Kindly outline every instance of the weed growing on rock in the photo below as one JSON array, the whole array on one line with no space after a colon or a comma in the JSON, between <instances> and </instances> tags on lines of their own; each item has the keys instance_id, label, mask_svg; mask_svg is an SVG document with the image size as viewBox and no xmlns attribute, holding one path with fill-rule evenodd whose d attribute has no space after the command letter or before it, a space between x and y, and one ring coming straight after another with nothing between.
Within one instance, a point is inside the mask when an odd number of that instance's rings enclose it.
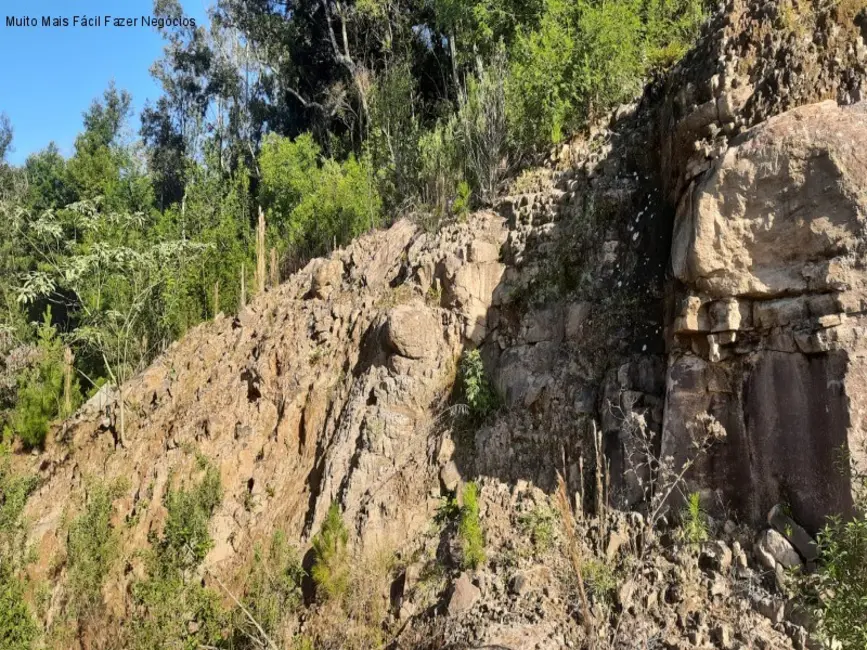
<instances>
[{"instance_id":1,"label":"weed growing on rock","mask_svg":"<svg viewBox=\"0 0 867 650\"><path fill-rule=\"evenodd\" d=\"M483 421L487 418L499 407L500 400L486 373L480 353L477 349L464 353L459 366L461 392L473 419L479 422Z\"/></svg>"},{"instance_id":2,"label":"weed growing on rock","mask_svg":"<svg viewBox=\"0 0 867 650\"><path fill-rule=\"evenodd\" d=\"M247 583L238 608L234 613L234 647L269 647L268 643L279 643L291 648L291 635L282 627L286 618L297 610L302 600L301 583L305 574L296 551L290 544L282 531L278 531L273 536L267 549L256 548Z\"/></svg>"},{"instance_id":3,"label":"weed growing on rock","mask_svg":"<svg viewBox=\"0 0 867 650\"><path fill-rule=\"evenodd\" d=\"M461 517L458 532L461 543L463 569L475 569L486 562L484 538L479 515L478 492L478 485L474 482L470 482L463 489L463 505L461 509Z\"/></svg>"},{"instance_id":4,"label":"weed growing on rock","mask_svg":"<svg viewBox=\"0 0 867 650\"><path fill-rule=\"evenodd\" d=\"M855 508L857 514L850 520L831 516L826 527L818 534L819 569L815 575L805 577L801 582L801 587L811 600L818 623L818 637L828 647L857 648L867 648L867 513L867 475L858 468L847 452L841 460L841 470L847 465L856 499Z\"/></svg>"},{"instance_id":5,"label":"weed growing on rock","mask_svg":"<svg viewBox=\"0 0 867 650\"><path fill-rule=\"evenodd\" d=\"M535 508L529 512L520 515L518 521L525 535L529 537L533 545L535 554L541 554L549 550L554 543L555 529L557 522L557 516L555 511L549 507L543 505Z\"/></svg>"},{"instance_id":6,"label":"weed growing on rock","mask_svg":"<svg viewBox=\"0 0 867 650\"><path fill-rule=\"evenodd\" d=\"M119 554L120 542L117 532L112 524L113 501L122 494L124 486L121 481L109 486L98 482L91 486L84 511L70 526L67 545L67 560L70 595L69 614L81 622L97 614L102 604L102 585Z\"/></svg>"},{"instance_id":7,"label":"weed growing on rock","mask_svg":"<svg viewBox=\"0 0 867 650\"><path fill-rule=\"evenodd\" d=\"M683 541L690 544L699 544L708 540L707 518L700 501L700 496L698 492L691 492L688 498L686 507L681 511L681 529L680 534Z\"/></svg>"},{"instance_id":8,"label":"weed growing on rock","mask_svg":"<svg viewBox=\"0 0 867 650\"><path fill-rule=\"evenodd\" d=\"M194 648L212 645L213 641L222 638L227 616L220 604L219 594L204 586L196 571L213 544L208 531L209 521L222 499L222 487L218 471L205 459L200 457L198 461L203 475L197 484L188 489L169 490L164 500L168 515L161 539L154 541L154 549L145 556L147 576L133 585L133 613L126 647L135 650L142 650L160 647Z\"/></svg>"},{"instance_id":9,"label":"weed growing on rock","mask_svg":"<svg viewBox=\"0 0 867 650\"><path fill-rule=\"evenodd\" d=\"M38 628L24 598L25 586L21 573L24 556L26 530L23 518L23 512L28 497L37 484L34 478L17 476L13 473L6 448L0 445L0 637L3 641L3 648L10 650L30 650L38 637Z\"/></svg>"}]
</instances>

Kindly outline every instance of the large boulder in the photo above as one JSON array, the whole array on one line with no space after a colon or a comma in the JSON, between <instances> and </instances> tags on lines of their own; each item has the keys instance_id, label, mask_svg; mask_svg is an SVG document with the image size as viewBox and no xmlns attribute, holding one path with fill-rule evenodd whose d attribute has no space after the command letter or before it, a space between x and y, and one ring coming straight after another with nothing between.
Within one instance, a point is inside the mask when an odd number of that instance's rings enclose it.
<instances>
[{"instance_id":1,"label":"large boulder","mask_svg":"<svg viewBox=\"0 0 867 650\"><path fill-rule=\"evenodd\" d=\"M849 256L862 249L861 231L867 218L867 160L862 156L867 138L867 102L846 108L829 101L794 109L750 130L716 162L714 167L680 206L677 216L671 262L678 278L715 297L773 297L808 291L838 290L852 285Z\"/></svg>"},{"instance_id":2,"label":"large boulder","mask_svg":"<svg viewBox=\"0 0 867 650\"><path fill-rule=\"evenodd\" d=\"M392 309L388 314L386 322L386 334L389 347L396 353L401 356L412 359L430 359L435 356L439 348L439 343L442 339L442 326L431 310L422 304L399 305Z\"/></svg>"}]
</instances>

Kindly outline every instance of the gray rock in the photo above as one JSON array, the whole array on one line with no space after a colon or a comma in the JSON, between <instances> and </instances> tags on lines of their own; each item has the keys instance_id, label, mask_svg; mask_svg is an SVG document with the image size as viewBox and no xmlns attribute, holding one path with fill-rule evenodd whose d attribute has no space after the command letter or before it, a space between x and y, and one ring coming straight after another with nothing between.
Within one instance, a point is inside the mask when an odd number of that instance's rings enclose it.
<instances>
[{"instance_id":1,"label":"gray rock","mask_svg":"<svg viewBox=\"0 0 867 650\"><path fill-rule=\"evenodd\" d=\"M757 549L760 561L762 561L762 556L766 554L773 558L776 564L778 563L785 568L789 568L796 567L801 565L801 559L797 552L784 536L772 529L768 529L761 534L757 543Z\"/></svg>"},{"instance_id":2,"label":"gray rock","mask_svg":"<svg viewBox=\"0 0 867 650\"><path fill-rule=\"evenodd\" d=\"M783 508L778 504L773 507L768 515L768 522L775 530L783 535L795 548L804 560L808 562L812 562L818 559L818 550L816 542L805 530L783 511Z\"/></svg>"}]
</instances>

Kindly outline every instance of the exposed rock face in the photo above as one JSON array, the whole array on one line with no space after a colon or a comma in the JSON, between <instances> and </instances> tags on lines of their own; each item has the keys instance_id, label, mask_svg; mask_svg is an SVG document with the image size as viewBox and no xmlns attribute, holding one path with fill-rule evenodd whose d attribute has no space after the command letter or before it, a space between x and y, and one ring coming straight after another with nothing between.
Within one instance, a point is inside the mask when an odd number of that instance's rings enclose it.
<instances>
[{"instance_id":1,"label":"exposed rock face","mask_svg":"<svg viewBox=\"0 0 867 650\"><path fill-rule=\"evenodd\" d=\"M771 119L741 135L686 198L677 213L671 262L676 278L714 298L743 298L768 299L804 293L824 293L861 287L850 269L863 246L862 233L867 215L867 164L860 151L867 138L867 103L845 108L829 101L796 109ZM757 313L756 326L785 325L806 316L805 304L790 302L789 308L765 315ZM772 320L779 314L785 322Z\"/></svg>"},{"instance_id":2,"label":"exposed rock face","mask_svg":"<svg viewBox=\"0 0 867 650\"><path fill-rule=\"evenodd\" d=\"M687 427L697 413L712 413L730 434L726 446L704 465L702 481L719 489L722 496L756 522L778 501L790 502L796 519L815 532L828 512L849 512L851 501L847 476L839 471L841 452L861 450L865 432L853 415L862 411L863 310L865 225L867 219L867 162L860 153L867 142L867 103L842 108L832 101L795 108L744 133L682 200L676 218L671 264L682 285L681 311L673 327L674 345L669 369L663 452L677 455L688 439Z\"/></svg>"},{"instance_id":3,"label":"exposed rock face","mask_svg":"<svg viewBox=\"0 0 867 650\"><path fill-rule=\"evenodd\" d=\"M748 566L748 552L773 569L815 557L809 538L829 512L846 513L852 505L848 475L838 470L841 451L859 457L867 432L867 372L865 255L867 204L867 53L859 30L841 5L811 15L807 33L780 29L782 3L735 0L715 17L696 49L637 103L617 110L609 123L563 146L533 185L500 198L496 207L430 235L404 220L308 266L276 290L259 297L235 319L219 318L192 331L126 387L129 447L116 450L105 409L118 398L108 390L66 423L34 465L44 482L28 506L39 561L34 572L45 577L62 548L66 502L80 500L90 476L130 479L118 510L132 522L123 540L129 548L142 548L166 517L161 501L169 485L195 472L195 449L217 465L227 492L210 530L216 543L206 567L230 581L250 557L254 545L279 528L303 546L317 530L331 502L340 503L356 547L404 549L424 536L442 496L452 496L465 480L479 480L486 540L500 561L459 577L447 543L435 549L452 571L454 590L442 589L440 610L452 615L432 647L502 645L515 648L561 648L580 637L574 594L561 594L558 586L570 584L563 554L514 566L524 500L541 504L561 474L577 509L591 515L599 504L646 510L650 480L648 454L680 464L693 454L692 441L713 430L726 433L687 475L709 511L722 506L753 526L774 526L754 548L754 529L728 547L704 547L698 557L654 557L640 584L620 584L615 592L633 638L650 644L665 629L665 647L789 647L781 628L785 604L762 591L750 604L733 595L726 580L760 581ZM452 436L447 415L460 352L478 346L506 408L472 435ZM613 562L633 543L627 516L611 515L597 524L599 555ZM768 512L777 503L788 503L795 523L797 553ZM708 624L707 603L734 627ZM407 596L399 617L414 611Z\"/></svg>"},{"instance_id":4,"label":"exposed rock face","mask_svg":"<svg viewBox=\"0 0 867 650\"><path fill-rule=\"evenodd\" d=\"M462 267L493 262L467 262L467 250L497 250L506 236L501 218L482 214L470 225L456 225L433 239L405 220L386 231L367 236L327 260L316 260L275 290L257 297L236 319L221 317L190 332L126 387L128 448L117 448L103 424L106 399L117 401L114 393L92 402L61 429L37 464L44 484L27 505L34 524L31 536L41 554L36 574L48 570L55 552L62 546L62 522L70 494L79 499L89 478L127 478L129 487L118 508L126 515L137 514L137 523L124 532L128 548L144 548L150 531L159 530L166 514L161 502L172 476L176 483L195 473L195 452L208 458L219 469L226 494L211 526L215 544L205 563L229 578L251 555L255 543L279 528L300 541L315 533L332 500L341 503L361 545L396 546L427 526L438 501L429 496L430 485L436 485L439 466L423 460L438 431L436 417L452 387L463 331L484 325L492 290L462 281ZM453 294L472 295L479 302L473 315L425 303L425 291L434 281ZM450 260L452 274L436 271L445 259ZM426 278L396 289L407 278Z\"/></svg>"}]
</instances>

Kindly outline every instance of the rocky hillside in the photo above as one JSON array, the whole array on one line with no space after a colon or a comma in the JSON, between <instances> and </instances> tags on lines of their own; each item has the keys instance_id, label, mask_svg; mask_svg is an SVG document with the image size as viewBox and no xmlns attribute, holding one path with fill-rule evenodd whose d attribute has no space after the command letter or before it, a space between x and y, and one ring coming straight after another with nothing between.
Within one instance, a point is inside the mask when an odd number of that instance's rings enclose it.
<instances>
[{"instance_id":1,"label":"rocky hillside","mask_svg":"<svg viewBox=\"0 0 867 650\"><path fill-rule=\"evenodd\" d=\"M221 317L197 328L126 386L123 432L116 395L104 391L54 432L44 452L29 459L42 481L26 507L37 557L30 576L51 585L43 606L45 622L59 616L68 598L66 548L70 517L81 510L95 481L125 480L112 512L122 535L124 567L111 573L102 588L109 630L129 616L129 585L142 572L139 554L165 526L167 490L197 478L203 457L217 469L225 492L210 521L211 548L200 571L203 580L242 594L255 547L280 529L304 553L334 503L338 504L357 558L385 550L394 556L384 626L394 647L579 648L596 635L610 647L805 647L811 622L785 596L785 568L816 560L808 538L830 513L849 513L853 506L850 478L836 462L844 450L864 464L867 366L864 319L867 200L867 59L865 13L849 1L830 6L734 0L718 11L695 50L641 97L512 182L492 209L429 234L406 220L309 264L278 288L260 295L236 318ZM443 500L477 483L486 560L464 572L454 530L442 524ZM501 403L493 414L474 418L458 378L463 358L477 348ZM697 492L714 542L684 545L670 529L686 495ZM574 572L576 553L583 557L590 609L584 611ZM291 620L300 635L312 629L312 610L301 610ZM81 647L106 647L105 637L78 637ZM564 480L557 517L558 473Z\"/></svg>"}]
</instances>

